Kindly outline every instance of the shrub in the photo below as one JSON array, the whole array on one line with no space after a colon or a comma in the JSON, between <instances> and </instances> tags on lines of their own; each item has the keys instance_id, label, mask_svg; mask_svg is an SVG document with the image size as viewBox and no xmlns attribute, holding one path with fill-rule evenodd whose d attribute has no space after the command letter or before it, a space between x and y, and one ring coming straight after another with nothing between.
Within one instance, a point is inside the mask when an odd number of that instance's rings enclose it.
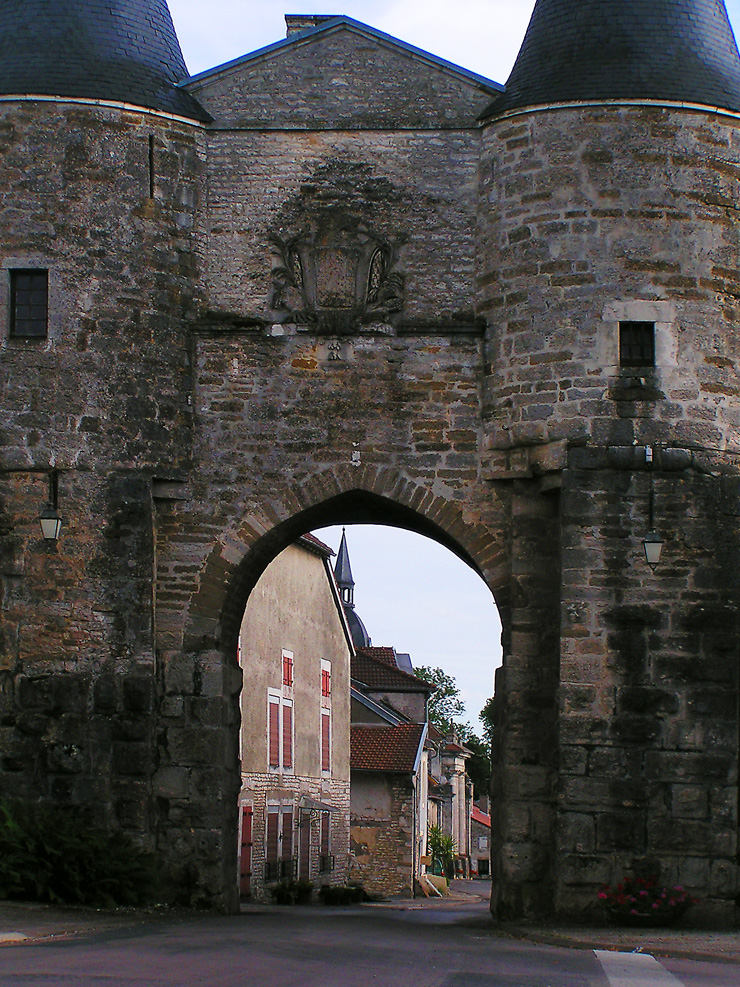
<instances>
[{"instance_id":1,"label":"shrub","mask_svg":"<svg viewBox=\"0 0 740 987\"><path fill-rule=\"evenodd\" d=\"M0 801L0 898L33 900L52 903L66 903L110 907L117 905L142 905L153 899L156 884L154 857L137 848L125 834L108 832L91 824L90 815L84 809L19 801Z\"/></svg>"}]
</instances>

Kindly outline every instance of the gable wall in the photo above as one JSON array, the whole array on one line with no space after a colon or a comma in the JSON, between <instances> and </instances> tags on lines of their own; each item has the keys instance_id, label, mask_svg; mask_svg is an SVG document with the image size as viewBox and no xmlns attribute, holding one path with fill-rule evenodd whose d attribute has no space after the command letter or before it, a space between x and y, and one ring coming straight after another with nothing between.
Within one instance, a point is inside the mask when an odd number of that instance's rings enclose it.
<instances>
[{"instance_id":1,"label":"gable wall","mask_svg":"<svg viewBox=\"0 0 740 987\"><path fill-rule=\"evenodd\" d=\"M263 126L320 129L426 127L471 127L490 99L492 92L453 73L432 66L406 52L345 28L316 36L260 58L255 58L187 87L213 117L217 127L251 128Z\"/></svg>"}]
</instances>

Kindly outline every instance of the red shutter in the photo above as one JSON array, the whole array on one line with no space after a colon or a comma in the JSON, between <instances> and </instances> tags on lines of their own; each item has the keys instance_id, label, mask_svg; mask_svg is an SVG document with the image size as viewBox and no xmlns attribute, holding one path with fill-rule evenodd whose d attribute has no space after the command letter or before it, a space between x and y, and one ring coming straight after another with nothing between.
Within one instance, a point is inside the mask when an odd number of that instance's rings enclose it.
<instances>
[{"instance_id":1,"label":"red shutter","mask_svg":"<svg viewBox=\"0 0 740 987\"><path fill-rule=\"evenodd\" d=\"M321 720L321 763L322 771L329 771L331 766L330 749L330 715L326 713L322 713Z\"/></svg>"},{"instance_id":2,"label":"red shutter","mask_svg":"<svg viewBox=\"0 0 740 987\"><path fill-rule=\"evenodd\" d=\"M278 811L268 811L267 818L266 851L266 860L269 862L276 862L279 856L278 851L279 815Z\"/></svg>"},{"instance_id":3,"label":"red shutter","mask_svg":"<svg viewBox=\"0 0 740 987\"><path fill-rule=\"evenodd\" d=\"M287 705L283 705L282 710L283 720L282 725L283 733L282 738L283 768L287 769L293 766L292 716L293 711L292 706Z\"/></svg>"},{"instance_id":4,"label":"red shutter","mask_svg":"<svg viewBox=\"0 0 740 987\"><path fill-rule=\"evenodd\" d=\"M329 669L322 669L321 675L322 683L322 697L330 697L331 693L331 674Z\"/></svg>"},{"instance_id":5,"label":"red shutter","mask_svg":"<svg viewBox=\"0 0 740 987\"><path fill-rule=\"evenodd\" d=\"M305 880L310 879L310 865L311 831L310 816L309 812L301 812L299 819L299 830L300 834L299 847L299 878Z\"/></svg>"},{"instance_id":6,"label":"red shutter","mask_svg":"<svg viewBox=\"0 0 740 987\"><path fill-rule=\"evenodd\" d=\"M329 812L322 812L321 819L321 854L325 856L329 856L330 846L330 816Z\"/></svg>"},{"instance_id":7,"label":"red shutter","mask_svg":"<svg viewBox=\"0 0 740 987\"><path fill-rule=\"evenodd\" d=\"M283 811L282 855L281 855L284 860L292 858L293 852L293 812L291 809Z\"/></svg>"},{"instance_id":8,"label":"red shutter","mask_svg":"<svg viewBox=\"0 0 740 987\"><path fill-rule=\"evenodd\" d=\"M293 656L284 653L283 658L283 684L287 686L293 686Z\"/></svg>"},{"instance_id":9,"label":"red shutter","mask_svg":"<svg viewBox=\"0 0 740 987\"><path fill-rule=\"evenodd\" d=\"M253 811L252 806L243 806L242 812L240 867L240 894L245 897L249 895L251 891L252 853L252 833Z\"/></svg>"},{"instance_id":10,"label":"red shutter","mask_svg":"<svg viewBox=\"0 0 740 987\"><path fill-rule=\"evenodd\" d=\"M279 711L279 702L270 698L269 703L269 767L280 767L280 734Z\"/></svg>"}]
</instances>

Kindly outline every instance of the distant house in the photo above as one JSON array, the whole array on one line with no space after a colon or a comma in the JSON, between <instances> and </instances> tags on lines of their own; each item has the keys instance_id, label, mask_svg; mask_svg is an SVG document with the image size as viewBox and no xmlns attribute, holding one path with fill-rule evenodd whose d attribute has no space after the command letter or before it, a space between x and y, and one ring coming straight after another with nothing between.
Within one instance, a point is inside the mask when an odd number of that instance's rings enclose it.
<instances>
[{"instance_id":1,"label":"distant house","mask_svg":"<svg viewBox=\"0 0 740 987\"><path fill-rule=\"evenodd\" d=\"M452 836L456 850L454 864L455 876L468 877L471 873L470 817L471 819L473 786L466 772L466 762L472 753L453 736L448 737L441 733L434 725L430 724L427 742L428 756L429 825L439 826L443 833Z\"/></svg>"},{"instance_id":2,"label":"distant house","mask_svg":"<svg viewBox=\"0 0 740 987\"><path fill-rule=\"evenodd\" d=\"M428 698L436 687L414 675L410 656L389 647L374 647L354 606L354 585L344 531L334 572L356 651L351 661L351 805L350 809L351 871L371 894L384 895L413 895L416 881L426 867L428 826L434 824L453 837L457 851L454 869L459 876L470 875L470 816L473 788L465 772L465 762L471 753L453 737L445 737L428 722Z\"/></svg>"},{"instance_id":3,"label":"distant house","mask_svg":"<svg viewBox=\"0 0 740 987\"><path fill-rule=\"evenodd\" d=\"M242 782L239 805L241 829L240 886L242 896L261 901L270 900L270 889L283 880L305 879L318 884L341 883L346 879L349 844L350 771L349 756L351 638L330 564L331 549L309 534L280 554L265 571L249 597L240 632L239 658L243 673L241 746Z\"/></svg>"},{"instance_id":4,"label":"distant house","mask_svg":"<svg viewBox=\"0 0 740 987\"><path fill-rule=\"evenodd\" d=\"M350 826L353 875L360 879L369 893L379 895L412 895L425 849L427 826L427 753L425 747L428 727L426 713L427 698L433 687L398 667L396 654L393 649L368 647L359 650L352 661L351 742L351 807Z\"/></svg>"},{"instance_id":5,"label":"distant house","mask_svg":"<svg viewBox=\"0 0 740 987\"><path fill-rule=\"evenodd\" d=\"M471 817L471 871L473 876L484 877L490 876L490 844L491 826L490 805L488 797L482 797L478 803L472 806Z\"/></svg>"}]
</instances>

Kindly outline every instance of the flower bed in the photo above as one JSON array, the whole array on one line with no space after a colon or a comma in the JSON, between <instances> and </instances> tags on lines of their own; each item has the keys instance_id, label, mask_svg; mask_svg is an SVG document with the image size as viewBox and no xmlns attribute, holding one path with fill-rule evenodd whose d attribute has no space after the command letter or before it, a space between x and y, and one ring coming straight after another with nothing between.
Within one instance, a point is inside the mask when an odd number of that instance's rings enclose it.
<instances>
[{"instance_id":1,"label":"flower bed","mask_svg":"<svg viewBox=\"0 0 740 987\"><path fill-rule=\"evenodd\" d=\"M599 901L604 905L611 920L625 925L669 925L681 918L690 905L697 903L698 899L694 898L681 886L666 887L653 878L626 878L615 886L603 885L598 894Z\"/></svg>"}]
</instances>

